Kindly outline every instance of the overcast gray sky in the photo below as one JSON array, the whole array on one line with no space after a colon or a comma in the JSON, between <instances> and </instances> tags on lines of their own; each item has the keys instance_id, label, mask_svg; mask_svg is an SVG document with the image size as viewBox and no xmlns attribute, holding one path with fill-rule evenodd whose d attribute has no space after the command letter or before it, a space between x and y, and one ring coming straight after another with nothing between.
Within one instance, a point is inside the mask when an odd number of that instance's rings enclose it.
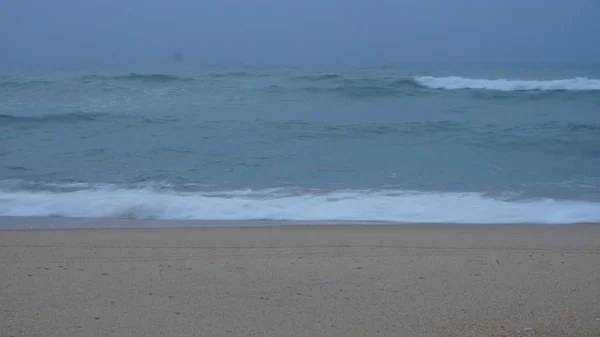
<instances>
[{"instance_id":1,"label":"overcast gray sky","mask_svg":"<svg viewBox=\"0 0 600 337\"><path fill-rule=\"evenodd\" d=\"M379 64L412 61L600 61L600 0L0 0L0 61L21 63L56 62L61 63L80 62L165 62L177 50L182 52L186 62L279 64L328 63L334 62Z\"/></svg>"}]
</instances>

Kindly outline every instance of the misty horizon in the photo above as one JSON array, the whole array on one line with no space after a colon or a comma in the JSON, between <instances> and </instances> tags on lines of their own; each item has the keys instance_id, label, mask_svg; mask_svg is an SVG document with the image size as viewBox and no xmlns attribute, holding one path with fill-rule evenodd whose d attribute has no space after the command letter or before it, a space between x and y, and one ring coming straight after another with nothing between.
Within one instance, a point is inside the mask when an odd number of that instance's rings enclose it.
<instances>
[{"instance_id":1,"label":"misty horizon","mask_svg":"<svg viewBox=\"0 0 600 337\"><path fill-rule=\"evenodd\" d=\"M31 0L27 1L4 1L0 6L0 64L174 64L173 55L179 52L182 56L181 64L263 65L348 64L393 64L407 62L595 62L600 60L600 44L596 35L600 28L600 3L591 0L567 1L528 1L482 2L467 0L448 2L439 0L425 1L307 1L300 3L283 3L267 0L248 3L237 1L222 2L206 1L200 4L192 1L169 3L153 0L122 3L115 0L78 2L74 1L49 2Z\"/></svg>"}]
</instances>

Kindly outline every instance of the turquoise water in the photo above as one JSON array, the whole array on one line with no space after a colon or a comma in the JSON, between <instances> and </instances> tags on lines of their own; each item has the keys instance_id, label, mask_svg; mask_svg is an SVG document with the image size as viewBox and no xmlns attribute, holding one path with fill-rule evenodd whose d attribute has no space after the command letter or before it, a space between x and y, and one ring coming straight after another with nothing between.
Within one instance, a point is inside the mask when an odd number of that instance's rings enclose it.
<instances>
[{"instance_id":1,"label":"turquoise water","mask_svg":"<svg viewBox=\"0 0 600 337\"><path fill-rule=\"evenodd\" d=\"M496 223L525 222L551 223L600 221L600 67L591 65L534 65L530 64L482 65L436 65L418 64L352 68L186 67L179 64L166 67L54 69L17 68L0 72L0 215L250 220L291 220Z\"/></svg>"}]
</instances>

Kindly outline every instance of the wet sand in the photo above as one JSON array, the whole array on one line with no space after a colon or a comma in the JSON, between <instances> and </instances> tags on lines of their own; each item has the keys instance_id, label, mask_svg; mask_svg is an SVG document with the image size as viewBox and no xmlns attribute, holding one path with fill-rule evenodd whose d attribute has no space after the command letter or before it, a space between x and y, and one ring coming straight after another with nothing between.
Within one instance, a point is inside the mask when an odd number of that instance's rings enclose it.
<instances>
[{"instance_id":1,"label":"wet sand","mask_svg":"<svg viewBox=\"0 0 600 337\"><path fill-rule=\"evenodd\" d=\"M108 229L0 230L0 336L346 336L565 336L600 337L600 225L370 225L340 226Z\"/></svg>"}]
</instances>

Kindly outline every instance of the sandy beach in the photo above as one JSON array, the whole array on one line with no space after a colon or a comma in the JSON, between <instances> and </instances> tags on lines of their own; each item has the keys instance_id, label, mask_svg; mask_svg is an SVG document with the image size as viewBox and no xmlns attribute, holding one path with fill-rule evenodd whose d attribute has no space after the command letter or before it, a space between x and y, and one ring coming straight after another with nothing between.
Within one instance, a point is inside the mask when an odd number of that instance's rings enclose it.
<instances>
[{"instance_id":1,"label":"sandy beach","mask_svg":"<svg viewBox=\"0 0 600 337\"><path fill-rule=\"evenodd\" d=\"M318 226L113 229L0 230L0 336L345 336L562 336L600 337L600 225L367 225L347 226Z\"/></svg>"}]
</instances>

